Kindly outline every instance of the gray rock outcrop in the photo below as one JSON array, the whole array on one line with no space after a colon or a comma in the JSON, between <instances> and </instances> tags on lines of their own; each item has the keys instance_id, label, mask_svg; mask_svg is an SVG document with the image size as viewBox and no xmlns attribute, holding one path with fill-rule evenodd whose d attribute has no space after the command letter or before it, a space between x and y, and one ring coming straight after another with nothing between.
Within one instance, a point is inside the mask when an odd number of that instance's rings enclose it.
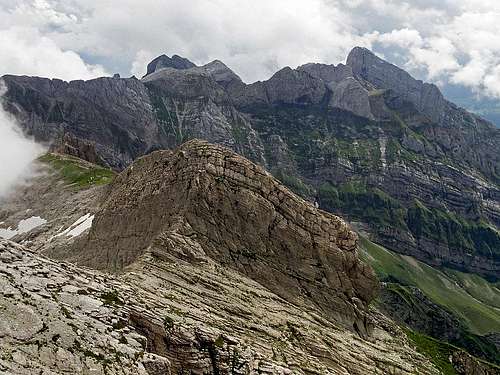
<instances>
[{"instance_id":1,"label":"gray rock outcrop","mask_svg":"<svg viewBox=\"0 0 500 375\"><path fill-rule=\"evenodd\" d=\"M147 71L146 76L155 72L156 71L166 68L181 69L189 69L195 67L196 65L187 59L177 55L173 55L171 58L165 55L160 55L149 63L147 67Z\"/></svg>"},{"instance_id":2,"label":"gray rock outcrop","mask_svg":"<svg viewBox=\"0 0 500 375\"><path fill-rule=\"evenodd\" d=\"M355 75L373 84L376 88L389 89L395 91L402 99L413 103L420 112L425 113L434 122L439 123L444 119L447 103L440 91L435 85L426 83L415 79L403 70L379 58L366 48L356 47L349 54L347 58L347 64Z\"/></svg>"},{"instance_id":3,"label":"gray rock outcrop","mask_svg":"<svg viewBox=\"0 0 500 375\"><path fill-rule=\"evenodd\" d=\"M329 106L346 110L360 116L373 119L373 116L371 110L368 91L356 80L352 77L349 77L339 82L334 88L332 96L329 103Z\"/></svg>"},{"instance_id":4,"label":"gray rock outcrop","mask_svg":"<svg viewBox=\"0 0 500 375\"><path fill-rule=\"evenodd\" d=\"M299 308L285 301L257 283L208 259L196 265L178 259L167 261L145 254L130 272L117 277L44 258L12 242L0 240L0 372L7 374L66 374L71 373L101 375L107 374L162 375L185 373L222 374L254 374L281 375L319 373L327 375L381 373L392 372L403 375L411 375L417 371L425 375L438 375L437 371L429 361L412 349L403 333L390 321L380 315L376 315L377 328L371 343L323 318L320 312Z\"/></svg>"},{"instance_id":5,"label":"gray rock outcrop","mask_svg":"<svg viewBox=\"0 0 500 375\"><path fill-rule=\"evenodd\" d=\"M98 268L119 271L135 262L148 249L161 258L181 251L185 260L195 262L205 255L250 277L290 302L316 306L336 320L359 332L364 337L371 335L372 324L367 313L368 304L375 296L378 285L372 270L359 260L356 245L357 237L340 218L317 209L288 190L261 168L225 148L195 140L186 143L174 152L156 152L139 160L118 176L110 188L110 193L96 217L88 238L80 244L74 259L79 263Z\"/></svg>"}]
</instances>

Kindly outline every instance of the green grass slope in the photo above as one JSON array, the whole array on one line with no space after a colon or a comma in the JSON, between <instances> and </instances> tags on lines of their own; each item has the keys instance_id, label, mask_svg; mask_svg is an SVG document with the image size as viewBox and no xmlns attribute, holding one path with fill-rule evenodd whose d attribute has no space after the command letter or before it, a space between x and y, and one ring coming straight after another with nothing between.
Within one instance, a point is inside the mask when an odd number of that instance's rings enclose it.
<instances>
[{"instance_id":1,"label":"green grass slope","mask_svg":"<svg viewBox=\"0 0 500 375\"><path fill-rule=\"evenodd\" d=\"M481 335L493 332L500 332L500 283L493 284L476 275L464 273L452 270L439 270L416 260L408 256L399 255L371 242L364 238L360 238L361 257L372 266L381 280L397 280L399 283L418 287L431 299L436 303L446 308L460 319L471 332Z\"/></svg>"},{"instance_id":2,"label":"green grass slope","mask_svg":"<svg viewBox=\"0 0 500 375\"><path fill-rule=\"evenodd\" d=\"M115 175L113 171L84 161L80 159L66 155L49 153L40 157L39 161L48 165L54 170L58 172L67 184L75 187L79 189L84 189L98 185L104 185L110 183Z\"/></svg>"}]
</instances>

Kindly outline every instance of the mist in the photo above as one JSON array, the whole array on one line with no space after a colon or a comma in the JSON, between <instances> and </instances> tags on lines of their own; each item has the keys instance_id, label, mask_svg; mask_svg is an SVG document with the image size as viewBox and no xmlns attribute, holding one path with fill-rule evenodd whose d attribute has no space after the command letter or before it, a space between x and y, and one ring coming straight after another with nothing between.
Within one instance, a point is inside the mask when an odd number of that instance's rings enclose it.
<instances>
[{"instance_id":1,"label":"mist","mask_svg":"<svg viewBox=\"0 0 500 375\"><path fill-rule=\"evenodd\" d=\"M0 199L15 188L15 186L22 183L34 173L33 161L44 152L44 147L36 143L24 135L15 118L4 109L4 101L3 96L6 91L5 84L0 79Z\"/></svg>"}]
</instances>

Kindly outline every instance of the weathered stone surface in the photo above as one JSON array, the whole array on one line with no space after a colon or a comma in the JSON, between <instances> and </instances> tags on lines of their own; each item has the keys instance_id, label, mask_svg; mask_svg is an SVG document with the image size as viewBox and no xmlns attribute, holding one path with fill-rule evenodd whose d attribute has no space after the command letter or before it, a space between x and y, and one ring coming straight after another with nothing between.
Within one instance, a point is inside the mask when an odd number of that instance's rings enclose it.
<instances>
[{"instance_id":1,"label":"weathered stone surface","mask_svg":"<svg viewBox=\"0 0 500 375\"><path fill-rule=\"evenodd\" d=\"M2 77L8 88L6 108L15 114L24 130L38 141L49 143L59 140L66 134L94 144L96 151L106 164L117 169L122 169L137 157L165 142L164 137L157 125L154 112L146 89L142 83L136 79L99 78L87 81L75 81L67 82L34 77L25 77L6 76Z\"/></svg>"},{"instance_id":2,"label":"weathered stone surface","mask_svg":"<svg viewBox=\"0 0 500 375\"><path fill-rule=\"evenodd\" d=\"M95 149L95 144L94 144L83 139L77 138L69 133L65 133L59 141L55 141L51 146L51 151L56 153L68 155L87 161L94 164L99 164L101 165L106 164L104 162L97 153Z\"/></svg>"},{"instance_id":3,"label":"weathered stone surface","mask_svg":"<svg viewBox=\"0 0 500 375\"><path fill-rule=\"evenodd\" d=\"M278 71L268 80L263 82L259 81L243 87L239 87L231 90L230 95L236 106L246 108L257 105L257 106L279 104L316 105L322 102L325 98L327 94L327 88L325 84L322 80L311 75L305 71L299 70L293 70L289 66Z\"/></svg>"},{"instance_id":4,"label":"weathered stone surface","mask_svg":"<svg viewBox=\"0 0 500 375\"><path fill-rule=\"evenodd\" d=\"M369 118L373 118L371 110L368 92L359 82L352 77L349 77L339 82L334 88L332 96L329 103L330 106L343 109L351 112L359 116Z\"/></svg>"},{"instance_id":5,"label":"weathered stone surface","mask_svg":"<svg viewBox=\"0 0 500 375\"><path fill-rule=\"evenodd\" d=\"M378 314L374 315L376 327L371 341L367 341L323 318L319 310L300 308L285 301L257 283L207 258L204 262L196 265L178 259L174 262L161 260L151 252L145 254L129 268L129 272L117 277L63 263L58 263L39 256L11 242L0 240L0 253L8 252L16 260L12 263L0 262L1 299L30 310L42 323L43 329L30 331L30 341L0 334L0 372L8 374L127 374L156 375L185 373L202 374L303 374L314 373L344 375L387 374L410 375L416 372L427 375L439 373L426 359L411 349L405 336L394 324ZM81 299L96 301L92 309L82 308ZM27 279L38 286L37 290L25 289Z\"/></svg>"},{"instance_id":6,"label":"weathered stone surface","mask_svg":"<svg viewBox=\"0 0 500 375\"><path fill-rule=\"evenodd\" d=\"M365 336L369 335L371 324L366 314L367 306L377 291L377 282L371 269L359 260L356 248L357 237L340 218L317 209L286 189L261 168L227 149L199 141L190 141L174 152L156 152L139 160L117 177L101 210L97 215L87 241L82 242L74 260L87 265L103 269L120 270L136 261L148 249L162 258L183 253L183 260L192 261L206 255L251 277L289 301L315 305Z\"/></svg>"},{"instance_id":7,"label":"weathered stone surface","mask_svg":"<svg viewBox=\"0 0 500 375\"><path fill-rule=\"evenodd\" d=\"M498 183L500 167L500 157L498 153L498 144L500 137L500 131L483 119L464 110L447 101L436 86L415 79L403 70L381 59L365 48L356 47L350 53L347 59L347 65L351 67L354 74L358 79L367 81L377 89L385 89L394 93L397 99L392 101L392 109L404 107L404 102L410 102L424 119L419 119L416 125L420 126L425 125L424 134L456 157L472 165ZM425 119L430 120L430 124L425 124Z\"/></svg>"},{"instance_id":8,"label":"weathered stone surface","mask_svg":"<svg viewBox=\"0 0 500 375\"><path fill-rule=\"evenodd\" d=\"M211 62L201 67L201 68L209 73L213 77L216 82L222 86L227 90L233 90L237 88L246 85L242 82L241 78L222 62L219 60L215 60Z\"/></svg>"},{"instance_id":9,"label":"weathered stone surface","mask_svg":"<svg viewBox=\"0 0 500 375\"><path fill-rule=\"evenodd\" d=\"M336 65L331 65L315 63L308 63L297 68L297 70L304 71L308 73L312 76L320 79L324 81L329 87L333 89L336 84L350 77L354 77L351 67L343 64Z\"/></svg>"},{"instance_id":10,"label":"weathered stone surface","mask_svg":"<svg viewBox=\"0 0 500 375\"><path fill-rule=\"evenodd\" d=\"M461 351L457 351L452 354L452 358L451 360L454 368L459 375L495 375L499 373L499 367L493 368L489 364L480 362L475 359L466 353Z\"/></svg>"},{"instance_id":11,"label":"weathered stone surface","mask_svg":"<svg viewBox=\"0 0 500 375\"><path fill-rule=\"evenodd\" d=\"M402 99L413 103L419 111L424 113L430 117L433 122L441 122L445 115L446 101L436 86L432 84L423 83L422 81L416 80L403 70L379 58L366 48L356 47L350 53L347 58L347 64L352 70L354 74L373 84L377 88L389 89L394 91L400 95Z\"/></svg>"}]
</instances>

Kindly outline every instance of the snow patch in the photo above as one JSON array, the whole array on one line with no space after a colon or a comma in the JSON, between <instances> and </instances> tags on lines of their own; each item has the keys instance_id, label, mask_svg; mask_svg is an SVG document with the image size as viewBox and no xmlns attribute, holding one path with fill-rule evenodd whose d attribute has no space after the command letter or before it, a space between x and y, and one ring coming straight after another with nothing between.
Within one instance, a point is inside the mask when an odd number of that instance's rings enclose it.
<instances>
[{"instance_id":1,"label":"snow patch","mask_svg":"<svg viewBox=\"0 0 500 375\"><path fill-rule=\"evenodd\" d=\"M48 240L49 241L56 237L60 237L65 235L68 237L76 237L80 235L87 230L91 228L94 216L89 213L81 217L71 225L67 229L62 232L57 234Z\"/></svg>"},{"instance_id":2,"label":"snow patch","mask_svg":"<svg viewBox=\"0 0 500 375\"><path fill-rule=\"evenodd\" d=\"M36 228L48 222L44 219L38 216L33 216L26 219L21 220L18 224L16 229L12 229L12 227L4 228L0 228L0 238L9 239L19 234L27 233Z\"/></svg>"}]
</instances>

